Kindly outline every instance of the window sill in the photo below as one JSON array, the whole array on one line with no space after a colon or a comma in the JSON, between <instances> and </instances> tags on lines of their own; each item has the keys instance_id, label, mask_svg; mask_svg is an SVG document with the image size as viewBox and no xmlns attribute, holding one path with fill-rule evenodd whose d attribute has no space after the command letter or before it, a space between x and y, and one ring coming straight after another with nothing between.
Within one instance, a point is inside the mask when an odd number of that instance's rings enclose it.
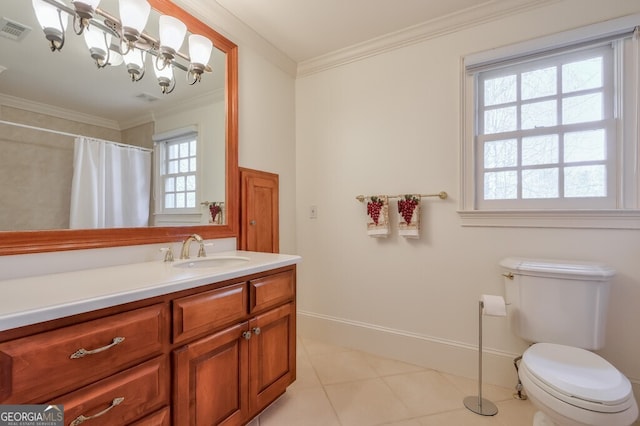
<instances>
[{"instance_id":1,"label":"window sill","mask_svg":"<svg viewBox=\"0 0 640 426\"><path fill-rule=\"evenodd\" d=\"M184 226L201 225L207 223L202 223L203 217L203 213L159 213L154 215L154 222L155 226Z\"/></svg>"},{"instance_id":2,"label":"window sill","mask_svg":"<svg viewBox=\"0 0 640 426\"><path fill-rule=\"evenodd\" d=\"M640 229L640 210L511 210L497 211L479 210L469 211L457 211L461 219L461 225L467 227L511 227L534 228L567 228L590 229Z\"/></svg>"}]
</instances>

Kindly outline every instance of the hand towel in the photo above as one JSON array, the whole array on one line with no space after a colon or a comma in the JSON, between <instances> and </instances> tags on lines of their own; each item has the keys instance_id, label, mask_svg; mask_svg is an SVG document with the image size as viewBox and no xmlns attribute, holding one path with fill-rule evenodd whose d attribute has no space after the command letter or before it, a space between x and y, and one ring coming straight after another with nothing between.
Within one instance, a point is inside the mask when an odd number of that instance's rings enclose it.
<instances>
[{"instance_id":1,"label":"hand towel","mask_svg":"<svg viewBox=\"0 0 640 426\"><path fill-rule=\"evenodd\" d=\"M388 196L384 195L372 196L367 198L367 213L368 215L367 230L368 235L372 237L387 237L389 234L389 223L388 200Z\"/></svg>"},{"instance_id":2,"label":"hand towel","mask_svg":"<svg viewBox=\"0 0 640 426\"><path fill-rule=\"evenodd\" d=\"M222 224L222 208L223 202L211 202L209 205L209 209L211 217L209 223L218 224Z\"/></svg>"},{"instance_id":3,"label":"hand towel","mask_svg":"<svg viewBox=\"0 0 640 426\"><path fill-rule=\"evenodd\" d=\"M399 198L398 203L398 210L400 217L398 234L406 238L419 238L420 234L420 204L421 198L419 194L407 194Z\"/></svg>"}]
</instances>

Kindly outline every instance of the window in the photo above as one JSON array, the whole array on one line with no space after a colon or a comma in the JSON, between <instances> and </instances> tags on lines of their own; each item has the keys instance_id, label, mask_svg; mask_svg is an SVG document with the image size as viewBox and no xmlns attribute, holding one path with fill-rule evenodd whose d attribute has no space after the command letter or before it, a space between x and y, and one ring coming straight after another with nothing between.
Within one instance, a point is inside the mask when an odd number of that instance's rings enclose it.
<instances>
[{"instance_id":1,"label":"window","mask_svg":"<svg viewBox=\"0 0 640 426\"><path fill-rule=\"evenodd\" d=\"M197 133L190 128L155 136L156 172L155 191L156 197L156 214L172 214L199 213L198 196L198 180Z\"/></svg>"},{"instance_id":2,"label":"window","mask_svg":"<svg viewBox=\"0 0 640 426\"><path fill-rule=\"evenodd\" d=\"M581 200L586 206L615 207L615 130L613 112L613 50L609 45L569 54L558 54L551 57L495 70L482 71L477 74L477 112L478 130L476 138L476 149L479 154L477 183L478 207L485 208L515 207L519 208L544 207L551 201L555 207L580 207Z\"/></svg>"},{"instance_id":3,"label":"window","mask_svg":"<svg viewBox=\"0 0 640 426\"><path fill-rule=\"evenodd\" d=\"M512 218L523 212L522 217L549 216L548 211L612 211L638 209L638 177L633 171L638 149L638 41L632 25L627 28L586 40L572 32L492 52L489 60L482 54L465 59L464 94L465 98L463 152L463 182L462 217L469 218L473 212L510 212ZM583 29L580 34L594 33Z\"/></svg>"},{"instance_id":4,"label":"window","mask_svg":"<svg viewBox=\"0 0 640 426\"><path fill-rule=\"evenodd\" d=\"M163 197L163 210L195 208L196 198L196 141L194 137L187 140L167 141L163 151L163 157L162 161L163 169L162 177Z\"/></svg>"}]
</instances>

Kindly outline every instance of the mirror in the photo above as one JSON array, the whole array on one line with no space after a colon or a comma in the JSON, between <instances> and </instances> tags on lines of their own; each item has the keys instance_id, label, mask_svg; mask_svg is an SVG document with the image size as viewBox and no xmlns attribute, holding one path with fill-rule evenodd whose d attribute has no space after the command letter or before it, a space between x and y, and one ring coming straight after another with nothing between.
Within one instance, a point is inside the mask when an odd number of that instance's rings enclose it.
<instances>
[{"instance_id":1,"label":"mirror","mask_svg":"<svg viewBox=\"0 0 640 426\"><path fill-rule=\"evenodd\" d=\"M204 82L217 84L222 88L217 93L221 100L223 136L225 143L221 149L222 167L225 171L222 193L225 204L225 219L223 225L169 226L158 227L67 230L60 229L50 230L36 229L25 231L0 231L0 255L76 249L121 246L182 240L187 235L196 232L206 238L236 237L238 225L237 140L237 46L168 0L148 0L155 13L172 15L185 23L190 33L203 35L211 40L221 59L217 61L213 56L209 63L213 69L213 73L204 73L202 82L190 87L184 80L185 76L176 72L177 83L173 94L162 95L151 70L140 82L131 83L125 70L98 70L86 50L83 58L91 69L83 72L95 74L94 85L100 85L105 71L120 71L128 95L133 96L143 91L135 86L146 79L156 86L144 91L160 97L169 107L154 107L155 134L172 130L167 111L183 108L184 98L196 107L209 104L208 100L199 99L191 89L203 94ZM51 52L40 28L37 24L32 27L31 36L40 42L40 53L52 56L70 55L64 50L71 46L72 38L78 38L71 28L67 28L67 43L61 52ZM107 99L100 99L99 109L112 112L111 118L118 114L124 117L110 119L118 121L132 117L122 105L112 106ZM31 3L23 0L4 0L2 17L11 3L18 3L33 15ZM29 88L28 79L40 79L33 69L34 74L24 75L21 88ZM69 90L53 94L59 103L66 102ZM92 94L96 90L77 87L76 93ZM66 79L74 81L74 70L68 70ZM23 58L33 58L36 52L24 52ZM0 120L16 121L6 116L4 108ZM3 92L2 77L0 73L0 92ZM105 9L117 16L117 10ZM54 79L47 84L58 86ZM154 18L150 16L148 29ZM8 67L0 58L0 65ZM40 214L46 214L46 209L41 209ZM200 112L208 110L201 107ZM156 36L149 30L149 35ZM83 111L90 111L88 106Z\"/></svg>"}]
</instances>

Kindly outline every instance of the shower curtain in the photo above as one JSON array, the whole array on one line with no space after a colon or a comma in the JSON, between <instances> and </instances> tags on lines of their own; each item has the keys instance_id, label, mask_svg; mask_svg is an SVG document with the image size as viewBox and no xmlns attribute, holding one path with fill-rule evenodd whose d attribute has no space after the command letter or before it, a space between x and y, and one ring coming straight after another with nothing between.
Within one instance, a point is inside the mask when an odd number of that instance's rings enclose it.
<instances>
[{"instance_id":1,"label":"shower curtain","mask_svg":"<svg viewBox=\"0 0 640 426\"><path fill-rule=\"evenodd\" d=\"M122 146L112 142L84 137L77 137L74 143L74 167L71 194L70 228L74 229L148 226L149 220L151 165L151 152L139 148Z\"/></svg>"}]
</instances>

